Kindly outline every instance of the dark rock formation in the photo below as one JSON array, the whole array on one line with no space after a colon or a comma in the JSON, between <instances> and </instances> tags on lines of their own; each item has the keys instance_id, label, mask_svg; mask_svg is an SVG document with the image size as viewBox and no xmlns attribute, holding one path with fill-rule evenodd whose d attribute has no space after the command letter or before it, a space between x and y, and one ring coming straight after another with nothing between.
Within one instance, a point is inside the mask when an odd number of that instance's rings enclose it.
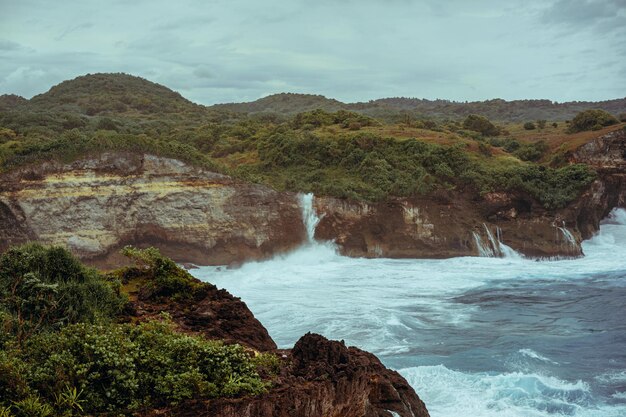
<instances>
[{"instance_id":1,"label":"dark rock formation","mask_svg":"<svg viewBox=\"0 0 626 417\"><path fill-rule=\"evenodd\" d=\"M207 284L200 298L193 300L176 301L166 298L162 298L158 300L144 298L141 294L130 294L133 299L131 316L140 320L147 320L158 317L162 312L168 313L181 331L189 333L200 334L210 339L216 339L223 340L227 343L237 343L259 351L268 351L276 349L276 345L265 328L254 316L245 303L225 290L219 289L213 285Z\"/></svg>"},{"instance_id":2,"label":"dark rock formation","mask_svg":"<svg viewBox=\"0 0 626 417\"><path fill-rule=\"evenodd\" d=\"M375 356L353 347L347 348L343 342L330 341L316 334L307 334L298 341L291 352L286 351L283 367L274 387L266 394L253 398L223 399L204 401L189 402L173 409L159 411L148 416L156 416L160 413L178 417L377 417L429 417L426 407L403 377L396 372L386 369Z\"/></svg>"}]
</instances>

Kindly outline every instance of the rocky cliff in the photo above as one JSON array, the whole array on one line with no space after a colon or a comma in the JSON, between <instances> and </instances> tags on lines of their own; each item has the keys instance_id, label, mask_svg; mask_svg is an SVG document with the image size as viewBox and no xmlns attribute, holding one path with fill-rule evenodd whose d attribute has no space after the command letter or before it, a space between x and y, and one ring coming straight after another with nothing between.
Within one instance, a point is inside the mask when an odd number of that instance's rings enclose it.
<instances>
[{"instance_id":1,"label":"rocky cliff","mask_svg":"<svg viewBox=\"0 0 626 417\"><path fill-rule=\"evenodd\" d=\"M277 351L276 345L260 322L256 319L243 301L210 284L205 284L202 291L193 298L180 301L165 297L152 297L141 284L141 272L131 268L124 271L121 277L131 300L125 319L132 322L154 319L166 311L180 332L198 334L210 339L223 340L227 343L238 343L259 352L269 352L280 357L277 374L271 378L271 386L267 393L255 397L227 398L208 400L186 401L174 407L144 412L141 416L204 417L356 417L428 417L428 412L424 404L402 376L386 367L373 355L354 347L348 347L342 342L330 341L319 335L307 334L300 339L292 349Z\"/></svg>"},{"instance_id":2,"label":"rocky cliff","mask_svg":"<svg viewBox=\"0 0 626 417\"><path fill-rule=\"evenodd\" d=\"M600 222L613 208L626 205L626 131L621 129L595 139L569 154L570 161L589 164L597 171L598 177L575 202L560 210L547 210L533 198L523 193L491 193L481 197L460 193L448 192L425 198L401 199L374 204L327 198L317 198L316 207L322 218L316 230L317 239L334 240L345 255L371 257L407 257L442 258L456 256L480 255L495 256L508 253L508 246L522 254L535 257L576 256L583 254L580 243L589 238L598 230Z\"/></svg>"},{"instance_id":3,"label":"rocky cliff","mask_svg":"<svg viewBox=\"0 0 626 417\"><path fill-rule=\"evenodd\" d=\"M102 266L120 263L118 249L127 244L156 246L176 261L202 264L228 264L267 257L297 247L305 238L301 209L294 194L277 192L265 186L240 182L226 176L191 167L175 160L147 155L109 153L67 164L47 163L40 166L16 169L0 178L0 251L12 244L33 240L66 246L86 261ZM580 243L598 230L600 220L614 207L626 205L625 164L626 131L620 129L591 141L569 154L570 161L590 164L598 173L598 179L573 203L561 210L548 211L533 198L522 193L495 193L479 196L474 193L440 192L432 196L372 203L321 197L315 199L315 208L322 218L316 230L316 238L335 241L343 254L351 256L380 257L439 258L458 256L497 256L511 252L509 247L525 255L537 257L578 256L582 253Z\"/></svg>"},{"instance_id":4,"label":"rocky cliff","mask_svg":"<svg viewBox=\"0 0 626 417\"><path fill-rule=\"evenodd\" d=\"M107 153L68 164L48 163L38 166L18 169L0 178L0 252L9 245L29 240L65 246L84 259L99 265L115 265L122 261L117 253L119 248L128 244L157 246L167 255L181 262L225 264L264 257L293 248L303 240L304 232L297 200L293 194L278 193L267 187L239 182L226 176L190 167L176 160L144 155Z\"/></svg>"}]
</instances>

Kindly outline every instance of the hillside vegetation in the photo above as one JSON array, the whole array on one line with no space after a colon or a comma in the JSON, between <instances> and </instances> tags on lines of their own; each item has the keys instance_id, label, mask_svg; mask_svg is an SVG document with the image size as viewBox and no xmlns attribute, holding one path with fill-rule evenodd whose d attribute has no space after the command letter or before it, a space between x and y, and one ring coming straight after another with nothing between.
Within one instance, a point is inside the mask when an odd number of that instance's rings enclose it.
<instances>
[{"instance_id":1,"label":"hillside vegetation","mask_svg":"<svg viewBox=\"0 0 626 417\"><path fill-rule=\"evenodd\" d=\"M173 299L191 299L201 296L210 284L200 283L154 248L142 250L127 248L123 252L137 262L136 266L124 268L105 275L83 265L64 248L28 244L11 248L0 256L0 404L0 417L38 417L102 415L130 415L136 411L177 404L188 399L205 399L259 394L265 392L270 383L259 376L259 370L265 371L278 360L271 353L256 356L239 345L227 345L218 340L208 340L200 336L180 333L166 314L152 321L131 324L127 315L129 299L123 286L138 287L144 300L166 297Z\"/></svg>"},{"instance_id":2,"label":"hillside vegetation","mask_svg":"<svg viewBox=\"0 0 626 417\"><path fill-rule=\"evenodd\" d=\"M8 103L0 113L0 173L21 166L55 159L66 162L88 155L109 150L144 152L180 159L189 163L283 190L313 192L317 194L373 201L399 197L423 196L444 190L480 195L492 191L518 191L533 197L548 209L562 207L574 199L596 176L587 166L568 164L568 152L600 134L624 126L605 122L592 124L593 131L575 128L576 124L550 118L551 111L566 106L547 102L524 101L517 107L508 102L461 103L416 101L411 99L389 99L362 105L347 105L324 97L295 94L271 96L256 102L208 107L193 104L167 88L140 78L121 74L95 74L67 81L28 101L6 96L0 103ZM539 118L517 122L513 116L491 120L488 116L493 108L544 109ZM420 116L420 106L432 107L445 110L445 117ZM369 111L372 105L385 107L384 115L379 117ZM585 107L585 103L568 103L568 109ZM480 108L486 111L464 115L467 110ZM619 100L610 104L620 107Z\"/></svg>"}]
</instances>

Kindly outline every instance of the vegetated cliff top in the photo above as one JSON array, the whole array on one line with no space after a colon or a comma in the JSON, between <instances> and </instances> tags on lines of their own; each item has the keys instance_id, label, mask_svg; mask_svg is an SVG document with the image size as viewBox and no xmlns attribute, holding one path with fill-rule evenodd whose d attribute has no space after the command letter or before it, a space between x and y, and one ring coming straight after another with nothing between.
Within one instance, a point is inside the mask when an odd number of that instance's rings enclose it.
<instances>
[{"instance_id":1,"label":"vegetated cliff top","mask_svg":"<svg viewBox=\"0 0 626 417\"><path fill-rule=\"evenodd\" d=\"M28 100L18 95L12 94L5 94L0 96L0 111L5 110L9 110L15 107L28 103Z\"/></svg>"},{"instance_id":2,"label":"vegetated cliff top","mask_svg":"<svg viewBox=\"0 0 626 417\"><path fill-rule=\"evenodd\" d=\"M123 113L158 114L193 112L204 109L204 107L191 102L183 97L178 93L164 86L139 77L121 73L110 74L103 73L99 74L89 74L65 81L51 88L48 92L34 96L26 105L33 110L74 112L91 116L103 113L125 114Z\"/></svg>"}]
</instances>

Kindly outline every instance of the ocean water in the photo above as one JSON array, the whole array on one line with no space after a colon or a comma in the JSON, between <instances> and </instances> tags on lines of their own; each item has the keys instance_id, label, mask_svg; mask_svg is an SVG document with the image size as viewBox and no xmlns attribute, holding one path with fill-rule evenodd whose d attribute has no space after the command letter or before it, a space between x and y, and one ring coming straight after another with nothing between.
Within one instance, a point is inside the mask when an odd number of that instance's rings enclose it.
<instances>
[{"instance_id":1,"label":"ocean water","mask_svg":"<svg viewBox=\"0 0 626 417\"><path fill-rule=\"evenodd\" d=\"M618 209L604 222L598 235L582 244L585 257L571 260L541 261L525 259L510 253L507 258L469 257L440 260L353 259L337 255L332 244L310 240L295 252L266 261L246 263L239 268L205 267L191 271L195 276L224 288L243 299L281 347L290 347L307 331L315 332L373 352L388 366L399 371L417 391L433 417L471 416L476 417L500 416L504 417L569 416L626 417L626 210ZM318 219L310 208L312 196L304 196L302 201L305 223L311 234Z\"/></svg>"}]
</instances>

